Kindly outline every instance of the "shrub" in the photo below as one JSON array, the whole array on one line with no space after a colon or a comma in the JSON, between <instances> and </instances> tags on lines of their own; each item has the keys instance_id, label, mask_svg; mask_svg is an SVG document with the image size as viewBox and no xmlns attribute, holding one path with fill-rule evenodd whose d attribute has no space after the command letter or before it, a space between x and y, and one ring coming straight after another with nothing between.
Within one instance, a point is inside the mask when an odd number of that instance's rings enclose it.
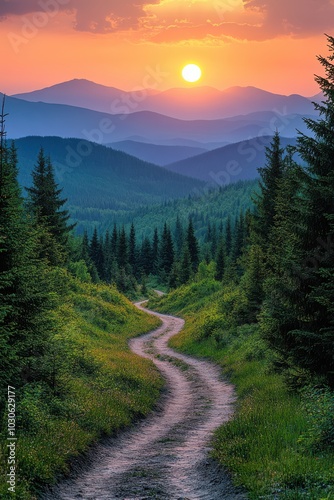
<instances>
[{"instance_id":1,"label":"shrub","mask_svg":"<svg viewBox=\"0 0 334 500\"><path fill-rule=\"evenodd\" d=\"M306 412L309 425L308 433L303 434L300 440L305 446L315 451L320 451L332 448L334 448L334 393L328 388L320 388L308 387L303 392L303 401Z\"/></svg>"}]
</instances>

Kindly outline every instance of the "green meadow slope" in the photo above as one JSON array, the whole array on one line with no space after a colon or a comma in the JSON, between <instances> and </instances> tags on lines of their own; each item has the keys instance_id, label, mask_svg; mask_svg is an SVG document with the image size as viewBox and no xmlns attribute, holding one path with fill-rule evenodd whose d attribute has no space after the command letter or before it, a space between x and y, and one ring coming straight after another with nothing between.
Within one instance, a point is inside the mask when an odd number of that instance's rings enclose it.
<instances>
[{"instance_id":1,"label":"green meadow slope","mask_svg":"<svg viewBox=\"0 0 334 500\"><path fill-rule=\"evenodd\" d=\"M58 278L58 292L63 298L53 313L60 328L53 341L54 386L52 391L45 383L27 384L16 393L17 477L16 493L9 493L6 482L8 450L6 446L7 430L4 422L2 426L0 456L0 499L15 498L22 500L35 499L43 486L53 484L58 476L69 471L71 462L103 435L109 435L147 414L156 402L162 385L162 379L152 363L133 354L128 347L128 339L153 329L160 323L157 319L139 311L123 296L110 286L85 284L69 276L65 271L61 271Z\"/></svg>"}]
</instances>

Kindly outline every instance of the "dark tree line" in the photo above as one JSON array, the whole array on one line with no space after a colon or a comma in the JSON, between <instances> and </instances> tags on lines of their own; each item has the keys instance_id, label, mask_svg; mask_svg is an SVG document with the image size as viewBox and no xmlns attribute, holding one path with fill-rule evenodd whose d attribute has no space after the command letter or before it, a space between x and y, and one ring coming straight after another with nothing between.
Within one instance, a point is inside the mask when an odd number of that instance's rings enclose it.
<instances>
[{"instance_id":1,"label":"dark tree line","mask_svg":"<svg viewBox=\"0 0 334 500\"><path fill-rule=\"evenodd\" d=\"M202 260L208 262L215 260L217 269L216 276L218 280L222 281L227 266L232 267L237 271L237 263L249 232L249 213L245 216L241 213L232 225L230 219L224 228L221 223L218 229L216 224L208 224L207 233L202 244L196 236L192 219L184 226L178 217L175 226L171 227L165 222L161 231L155 228L152 239L145 237L138 242L135 227L132 223L129 233L125 231L124 226L119 227L115 224L111 232L107 231L105 235L99 235L95 228L91 239L85 231L82 240L81 258L85 263L94 282L103 281L116 284L119 290L125 293L135 291L138 283L146 283L147 276L156 276L159 282L171 288L175 288L188 282L194 277Z\"/></svg>"}]
</instances>

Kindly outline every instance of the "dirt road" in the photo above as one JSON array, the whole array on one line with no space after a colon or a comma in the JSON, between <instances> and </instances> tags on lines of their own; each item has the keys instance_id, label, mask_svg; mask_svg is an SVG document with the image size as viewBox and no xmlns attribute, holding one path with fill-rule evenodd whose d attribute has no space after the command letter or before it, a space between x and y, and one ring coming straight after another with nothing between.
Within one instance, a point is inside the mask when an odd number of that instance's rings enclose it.
<instances>
[{"instance_id":1,"label":"dirt road","mask_svg":"<svg viewBox=\"0 0 334 500\"><path fill-rule=\"evenodd\" d=\"M214 430L232 416L234 398L233 387L222 380L219 368L210 363L179 354L168 347L168 340L180 331L184 324L182 319L150 312L161 318L163 324L160 328L150 333L132 340L130 344L131 349L139 355L151 359L159 369L166 381L166 387L158 409L132 429L98 446L94 457L76 478L63 482L52 492L42 497L43 499L126 500L147 500L152 499L167 500L219 500L246 499L245 495L234 488L227 474L209 457L210 447L210 439ZM143 304L137 303L137 308L143 308Z\"/></svg>"}]
</instances>

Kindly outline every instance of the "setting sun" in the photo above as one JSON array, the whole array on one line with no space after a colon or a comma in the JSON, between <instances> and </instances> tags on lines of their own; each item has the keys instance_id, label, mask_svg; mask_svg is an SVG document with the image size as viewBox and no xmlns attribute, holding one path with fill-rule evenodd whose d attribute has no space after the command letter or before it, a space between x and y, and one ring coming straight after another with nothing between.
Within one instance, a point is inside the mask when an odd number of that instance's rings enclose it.
<instances>
[{"instance_id":1,"label":"setting sun","mask_svg":"<svg viewBox=\"0 0 334 500\"><path fill-rule=\"evenodd\" d=\"M196 82L201 78L202 74L200 67L194 64L189 64L184 67L182 71L182 75L185 81L192 83Z\"/></svg>"}]
</instances>

